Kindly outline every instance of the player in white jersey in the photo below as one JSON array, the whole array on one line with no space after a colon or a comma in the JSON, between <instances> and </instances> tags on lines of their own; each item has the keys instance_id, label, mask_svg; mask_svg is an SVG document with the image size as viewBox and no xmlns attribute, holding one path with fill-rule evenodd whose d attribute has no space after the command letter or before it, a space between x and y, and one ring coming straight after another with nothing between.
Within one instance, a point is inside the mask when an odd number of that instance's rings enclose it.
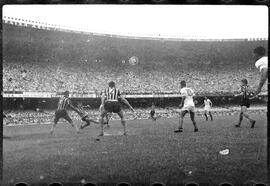
<instances>
[{"instance_id":1,"label":"player in white jersey","mask_svg":"<svg viewBox=\"0 0 270 186\"><path fill-rule=\"evenodd\" d=\"M268 78L268 58L269 57L265 56L266 52L264 47L260 46L256 48L255 48L253 52L253 55L256 62L255 63L256 68L258 68L260 72L261 76L259 85L255 93L254 97L255 97L260 93L262 88L264 84Z\"/></svg>"},{"instance_id":2,"label":"player in white jersey","mask_svg":"<svg viewBox=\"0 0 270 186\"><path fill-rule=\"evenodd\" d=\"M210 99L205 96L204 99L204 114L206 118L206 121L208 121L208 117L207 115L208 113L211 119L212 122L213 120L213 118L211 112L212 105L213 105Z\"/></svg>"},{"instance_id":3,"label":"player in white jersey","mask_svg":"<svg viewBox=\"0 0 270 186\"><path fill-rule=\"evenodd\" d=\"M190 88L188 88L186 87L186 83L185 81L181 81L181 88L180 93L182 97L181 102L179 106L181 109L182 107L180 115L179 124L178 130L173 131L176 133L181 132L183 132L183 119L186 114L187 113L189 112L190 113L190 117L192 122L194 126L194 132L198 132L198 128L196 123L195 120L195 106L193 98L195 95L194 91Z\"/></svg>"}]
</instances>

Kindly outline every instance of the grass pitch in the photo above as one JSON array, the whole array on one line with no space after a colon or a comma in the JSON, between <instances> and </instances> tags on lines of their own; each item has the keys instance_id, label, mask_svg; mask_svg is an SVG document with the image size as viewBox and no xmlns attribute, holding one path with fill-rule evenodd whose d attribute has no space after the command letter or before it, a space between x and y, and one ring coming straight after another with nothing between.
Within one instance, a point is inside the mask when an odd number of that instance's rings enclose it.
<instances>
[{"instance_id":1,"label":"grass pitch","mask_svg":"<svg viewBox=\"0 0 270 186\"><path fill-rule=\"evenodd\" d=\"M216 120L207 122L202 118L197 118L199 132L194 133L192 124L187 114L184 125L184 132L179 134L173 132L177 127L178 119L160 119L155 122L148 120L135 120L127 122L128 136L120 136L118 131L122 132L120 121L111 121L111 127L105 130L108 136L101 137L99 142L95 140L99 132L99 125L93 125L82 130L80 134L76 134L73 128L67 123L59 123L53 136L49 135L50 125L9 126L4 127L3 158L4 163L3 172L4 184L13 184L20 181L30 183L49 182L76 183L84 182L101 183L111 183L128 182L134 184L151 184L155 182L161 182L168 185L184 184L190 182L219 184L225 182L240 184L251 182L267 182L267 122L266 115L252 115L258 120L253 130L250 125L245 119L240 129L234 127L238 120L237 116L222 116L214 118ZM229 149L229 154L223 156L219 152L225 149Z\"/></svg>"}]
</instances>

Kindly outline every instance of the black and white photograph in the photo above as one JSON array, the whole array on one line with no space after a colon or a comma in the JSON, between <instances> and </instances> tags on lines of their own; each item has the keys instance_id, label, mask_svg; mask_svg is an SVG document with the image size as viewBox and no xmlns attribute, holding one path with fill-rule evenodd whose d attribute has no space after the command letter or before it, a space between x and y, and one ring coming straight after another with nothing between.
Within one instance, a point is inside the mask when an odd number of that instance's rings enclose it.
<instances>
[{"instance_id":1,"label":"black and white photograph","mask_svg":"<svg viewBox=\"0 0 270 186\"><path fill-rule=\"evenodd\" d=\"M20 182L30 184L46 184L55 183L85 185L116 185L123 183L134 185L164 185L168 186L193 184L202 185L220 185L226 183L233 185L254 185L260 183L268 184L267 149L268 55L268 7L261 5L96 5L32 5L5 5L2 9L2 39L3 49L2 72L3 156L3 185L13 185Z\"/></svg>"}]
</instances>

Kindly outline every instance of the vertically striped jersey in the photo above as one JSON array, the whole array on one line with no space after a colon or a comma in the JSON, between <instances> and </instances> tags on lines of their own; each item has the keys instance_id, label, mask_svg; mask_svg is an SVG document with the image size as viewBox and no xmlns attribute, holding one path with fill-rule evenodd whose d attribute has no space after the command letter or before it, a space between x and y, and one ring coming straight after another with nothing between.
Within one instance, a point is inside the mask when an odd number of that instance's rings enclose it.
<instances>
[{"instance_id":1,"label":"vertically striped jersey","mask_svg":"<svg viewBox=\"0 0 270 186\"><path fill-rule=\"evenodd\" d=\"M71 102L69 98L63 96L63 97L60 98L58 103L58 107L57 110L66 110L69 104L70 106Z\"/></svg>"},{"instance_id":2,"label":"vertically striped jersey","mask_svg":"<svg viewBox=\"0 0 270 186\"><path fill-rule=\"evenodd\" d=\"M109 88L106 88L104 92L106 102L107 101L118 101L118 98L119 100L121 94L120 93L119 89L113 88L107 87Z\"/></svg>"},{"instance_id":3,"label":"vertically striped jersey","mask_svg":"<svg viewBox=\"0 0 270 186\"><path fill-rule=\"evenodd\" d=\"M250 90L249 86L247 85L242 85L240 89L241 93L243 93L242 98L243 99L247 99L253 95L253 94Z\"/></svg>"}]
</instances>

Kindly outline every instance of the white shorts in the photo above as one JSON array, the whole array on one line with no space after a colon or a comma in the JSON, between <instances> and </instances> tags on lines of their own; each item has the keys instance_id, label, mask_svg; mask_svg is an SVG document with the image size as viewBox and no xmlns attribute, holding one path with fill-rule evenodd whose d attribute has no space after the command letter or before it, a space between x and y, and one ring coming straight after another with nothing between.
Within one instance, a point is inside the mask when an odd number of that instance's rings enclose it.
<instances>
[{"instance_id":1,"label":"white shorts","mask_svg":"<svg viewBox=\"0 0 270 186\"><path fill-rule=\"evenodd\" d=\"M182 111L184 111L195 112L195 106L184 106L182 109Z\"/></svg>"},{"instance_id":2,"label":"white shorts","mask_svg":"<svg viewBox=\"0 0 270 186\"><path fill-rule=\"evenodd\" d=\"M210 107L204 107L204 111L208 112L212 109Z\"/></svg>"}]
</instances>

